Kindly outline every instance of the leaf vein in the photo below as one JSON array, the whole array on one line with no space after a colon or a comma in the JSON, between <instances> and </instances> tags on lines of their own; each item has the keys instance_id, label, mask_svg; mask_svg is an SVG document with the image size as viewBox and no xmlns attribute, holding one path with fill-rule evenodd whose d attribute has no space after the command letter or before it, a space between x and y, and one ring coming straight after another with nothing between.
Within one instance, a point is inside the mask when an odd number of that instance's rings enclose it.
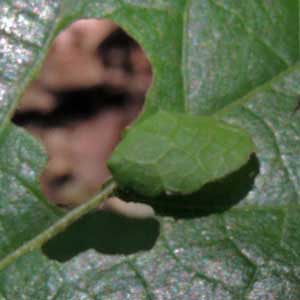
<instances>
[{"instance_id":1,"label":"leaf vein","mask_svg":"<svg viewBox=\"0 0 300 300\"><path fill-rule=\"evenodd\" d=\"M226 8L225 6L212 0L209 0L210 3L221 9L225 12L230 14L236 17L240 22L243 26L245 30L248 34L253 36L256 40L266 48L272 53L287 67L289 66L289 62L288 62L275 51L273 47L255 33L251 28L247 26L243 20L242 16L235 11L231 9Z\"/></svg>"}]
</instances>

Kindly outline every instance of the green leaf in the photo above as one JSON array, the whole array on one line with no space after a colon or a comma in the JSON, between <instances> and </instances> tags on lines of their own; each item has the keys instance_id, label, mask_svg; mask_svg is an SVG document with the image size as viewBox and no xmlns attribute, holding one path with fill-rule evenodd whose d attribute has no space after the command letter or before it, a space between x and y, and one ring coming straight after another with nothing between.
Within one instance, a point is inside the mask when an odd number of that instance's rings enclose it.
<instances>
[{"instance_id":1,"label":"green leaf","mask_svg":"<svg viewBox=\"0 0 300 300\"><path fill-rule=\"evenodd\" d=\"M249 158L254 149L250 136L243 131L237 128L216 120L210 117L202 117L179 113L170 113L163 111L159 111L129 131L121 144L115 151L109 162L109 166L120 187L125 190L131 190L140 196L157 197L163 194L170 195L187 195L195 193L208 182L217 180L231 173L242 166Z\"/></svg>"},{"instance_id":2,"label":"green leaf","mask_svg":"<svg viewBox=\"0 0 300 300\"><path fill-rule=\"evenodd\" d=\"M299 39L299 2L295 0L266 1L192 0L93 0L71 1L3 0L0 4L0 116L1 120L0 135L0 186L0 252L2 258L12 257L9 267L0 262L0 299L42 299L172 299L297 300L300 294L300 242L299 238L300 190L300 116L298 108L300 90ZM153 64L155 77L142 120L146 119L158 110L208 115L244 129L253 136L261 171L247 195L235 195L240 201L236 206L225 212L192 219L161 218L161 231L159 239L151 251L128 256L110 256L88 251L63 264L49 260L31 241L38 236L45 237L45 230L69 216L48 205L39 192L37 176L44 162L43 153L35 141L22 131L12 126L9 120L25 87L37 71L55 34L63 27L79 17L109 17L118 22L142 43ZM25 245L32 245L32 253L22 252L22 257L12 255ZM227 192L217 196L223 201L227 199Z\"/></svg>"}]
</instances>

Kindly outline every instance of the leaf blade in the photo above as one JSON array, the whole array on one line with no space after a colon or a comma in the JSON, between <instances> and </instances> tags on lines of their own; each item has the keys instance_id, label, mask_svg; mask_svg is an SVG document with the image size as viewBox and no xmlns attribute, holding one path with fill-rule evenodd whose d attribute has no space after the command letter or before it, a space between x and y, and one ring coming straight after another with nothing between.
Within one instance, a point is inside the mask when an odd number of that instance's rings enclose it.
<instances>
[{"instance_id":1,"label":"leaf blade","mask_svg":"<svg viewBox=\"0 0 300 300\"><path fill-rule=\"evenodd\" d=\"M162 195L190 195L198 191L209 182L218 180L238 169L247 161L254 150L254 146L249 135L238 128L233 127L209 117L201 117L160 111L128 131L123 142L115 151L108 164L120 187L133 192L141 196L152 197L158 197Z\"/></svg>"},{"instance_id":2,"label":"leaf blade","mask_svg":"<svg viewBox=\"0 0 300 300\"><path fill-rule=\"evenodd\" d=\"M0 274L0 293L3 299L56 299L125 298L129 293L132 299L159 299L163 297L190 299L194 297L208 299L260 299L269 297L273 300L289 299L297 299L299 294L299 245L297 237L299 200L298 189L300 168L297 158L299 154L299 112L295 112L299 90L299 71L295 62L298 57L297 46L290 46L290 41L284 42L279 38L269 42L281 45L277 51L286 43L289 55L284 55L284 60L289 62L294 71L281 73L280 80L276 81L280 65L276 65L267 81L262 80L264 73L254 82L266 82L257 89L257 84L247 91L247 104L227 106L218 117L245 129L253 135L262 171L256 180L253 190L239 205L221 216L217 214L197 219L174 221L167 218L162 219L163 230L159 241L151 251L124 258L119 256L113 257L98 254L91 252L85 253L65 264L52 263L40 253L35 252L21 258ZM120 6L120 1L101 3L102 7L108 7L106 12L113 11L113 18L124 24L126 28L142 41L150 54L157 71L157 78L149 98L146 116L156 111L159 107L167 110L184 111L184 104L181 99L192 99L201 92L191 79L185 91L191 95L183 94L181 71L182 62L181 57L182 45L180 20L184 11L182 7L174 12L162 7L172 6L175 1L142 1L143 9L132 0ZM275 1L268 9L272 16L278 9L285 15L298 14L297 1ZM266 19L268 25L261 28L270 29L271 37L280 36L286 31L285 37L300 43L298 35L288 24L280 30ZM269 5L268 1L239 2L239 8L251 13L264 15L264 5ZM199 113L205 113L224 106L224 102L218 103L194 103L192 109ZM150 41L156 41L159 46L174 27L173 35L168 44L172 43L172 38L177 40L171 56L166 55L171 47L152 47ZM98 16L102 13L95 10L101 7L97 0L80 4L85 7L84 16ZM156 8L160 8L160 17L152 19L163 25L161 32L155 32L154 21L149 20L158 13ZM193 22L204 21L206 12L205 7L201 12L194 8L193 14L201 16ZM65 11L67 18L81 15L75 8L75 12ZM207 71L210 67L204 56L201 65ZM39 267L40 281L31 273ZM236 85L232 94L246 90ZM26 65L19 65L18 74L24 72ZM31 5L35 2L19 1L23 6ZM166 57L173 61L173 65L165 63ZM263 5L253 10L248 5ZM198 24L186 23L186 29ZM210 82L216 89L218 76L215 81ZM154 33L150 37L144 34L153 30ZM290 17L290 23L294 24L295 17ZM7 87L7 79L0 77ZM3 3L11 5L11 1L1 2L0 7ZM231 98L236 103L240 96ZM232 5L230 1L217 2ZM255 264L257 268L253 268L248 260ZM47 8L50 3L41 3ZM235 80L228 81L231 87ZM50 273L43 272L50 267ZM257 18L247 18L254 22ZM115 281L121 273L120 281ZM214 72L218 73L219 69L215 67ZM0 86L1 92L7 89ZM142 21L148 15L147 22ZM201 59L199 52L196 58ZM242 43L236 43L242 48ZM222 259L223 253L227 259ZM4 19L0 18L1 25Z\"/></svg>"}]
</instances>

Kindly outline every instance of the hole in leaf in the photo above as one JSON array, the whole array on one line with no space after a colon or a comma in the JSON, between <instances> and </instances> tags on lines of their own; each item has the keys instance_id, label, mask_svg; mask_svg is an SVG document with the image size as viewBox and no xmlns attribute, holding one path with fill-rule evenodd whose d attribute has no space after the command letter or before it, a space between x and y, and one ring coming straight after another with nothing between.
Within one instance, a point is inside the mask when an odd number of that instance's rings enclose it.
<instances>
[{"instance_id":1,"label":"hole in leaf","mask_svg":"<svg viewBox=\"0 0 300 300\"><path fill-rule=\"evenodd\" d=\"M64 208L71 208L89 199L98 192L101 185L110 175L106 162L120 139L121 133L125 127L132 123L142 109L147 91L152 81L152 69L150 63L140 45L121 28L113 22L108 20L81 20L74 23L57 37L49 52L38 78L30 85L23 98L20 105L13 118L14 123L27 129L44 144L49 156L49 161L41 180L43 192L51 201ZM152 243L150 238L147 242L136 241L137 246L130 248L126 235L122 236L122 232L132 233L137 239L141 238L142 234L133 230L139 221L127 221L120 217L99 213L95 213L84 218L70 228L72 239L74 234L78 240L83 239L85 229L96 234L95 241L90 237L82 243L84 249L93 248L103 250L107 249L104 242L112 239L111 243L128 243L128 249L119 245L117 250L112 250L107 252L122 252L126 253L147 248ZM104 236L113 224L108 224L108 218L112 223L121 220L120 235ZM157 224L147 220L146 228L153 230L152 242L157 234ZM76 244L73 249L67 249L69 253L77 253ZM49 246L57 243L54 241L60 238L50 242ZM64 257L68 256L65 252Z\"/></svg>"},{"instance_id":2,"label":"hole in leaf","mask_svg":"<svg viewBox=\"0 0 300 300\"><path fill-rule=\"evenodd\" d=\"M53 188L55 188L68 183L69 182L73 180L73 178L71 174L63 174L60 176L56 176L58 177L53 178L53 180L49 182L49 185Z\"/></svg>"},{"instance_id":3,"label":"hole in leaf","mask_svg":"<svg viewBox=\"0 0 300 300\"><path fill-rule=\"evenodd\" d=\"M25 94L13 119L16 124L24 127L43 142L49 155L49 163L41 180L44 192L50 200L64 207L71 207L88 199L98 191L100 186L109 176L109 172L106 166L106 162L120 139L121 132L136 118L143 106L146 93L151 83L152 77L151 65L144 52L137 42L115 23L108 20L93 20L79 20L59 34L50 50L37 80L33 82Z\"/></svg>"}]
</instances>

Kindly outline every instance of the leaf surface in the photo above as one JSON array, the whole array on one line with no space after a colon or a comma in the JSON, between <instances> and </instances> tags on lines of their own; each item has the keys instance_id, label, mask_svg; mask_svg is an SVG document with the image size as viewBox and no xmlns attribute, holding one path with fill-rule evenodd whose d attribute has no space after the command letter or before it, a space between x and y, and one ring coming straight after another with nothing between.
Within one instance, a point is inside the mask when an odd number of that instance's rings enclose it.
<instances>
[{"instance_id":1,"label":"leaf surface","mask_svg":"<svg viewBox=\"0 0 300 300\"><path fill-rule=\"evenodd\" d=\"M4 258L65 216L47 203L39 191L37 178L44 162L44 155L38 144L23 131L12 126L9 120L25 87L37 71L55 34L65 25L81 17L109 17L118 22L142 43L154 66L155 81L148 97L144 119L158 110L209 115L245 129L253 137L260 166L260 173L247 195L240 198L240 202L231 209L219 214L212 214L200 218L175 220L161 217L161 234L156 244L151 251L127 256L98 254L92 250L84 253L63 264L51 261L38 249L21 257L4 269L0 267L0 300L23 299L134 299L186 299L297 300L300 294L299 258L300 254L299 227L300 191L300 115L298 108L300 91L299 38L299 2L295 0L263 1L200 0L142 0L72 1L3 0L0 4L0 133L0 201L0 256Z\"/></svg>"},{"instance_id":2,"label":"leaf surface","mask_svg":"<svg viewBox=\"0 0 300 300\"><path fill-rule=\"evenodd\" d=\"M231 173L242 166L247 161L254 150L254 146L249 135L236 127L230 126L213 118L204 116L203 117L159 111L129 131L121 144L115 151L109 162L110 169L121 189L130 190L141 196L157 197L163 194L167 195L189 195L197 192L208 182L217 180Z\"/></svg>"}]
</instances>

